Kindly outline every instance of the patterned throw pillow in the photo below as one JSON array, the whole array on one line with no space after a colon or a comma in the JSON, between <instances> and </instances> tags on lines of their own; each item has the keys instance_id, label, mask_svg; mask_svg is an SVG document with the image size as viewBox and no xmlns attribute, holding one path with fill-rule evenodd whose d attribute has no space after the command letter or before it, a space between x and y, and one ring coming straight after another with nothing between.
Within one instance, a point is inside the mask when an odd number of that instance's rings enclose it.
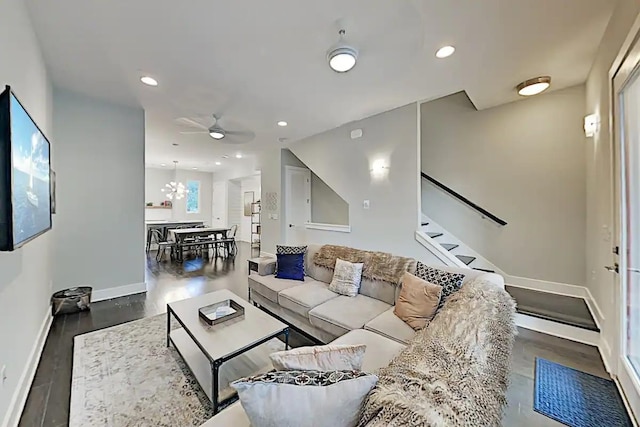
<instances>
[{"instance_id":1,"label":"patterned throw pillow","mask_svg":"<svg viewBox=\"0 0 640 427\"><path fill-rule=\"evenodd\" d=\"M366 397L378 381L378 376L357 371L347 370L343 371L276 371L238 380L230 385L236 389L243 408L252 425L273 427L280 426L313 427L322 426L356 426Z\"/></svg>"},{"instance_id":2,"label":"patterned throw pillow","mask_svg":"<svg viewBox=\"0 0 640 427\"><path fill-rule=\"evenodd\" d=\"M334 270L334 274L331 282L329 286L329 290L342 295L354 297L358 294L362 277L363 263L353 263L337 258Z\"/></svg>"},{"instance_id":3,"label":"patterned throw pillow","mask_svg":"<svg viewBox=\"0 0 640 427\"><path fill-rule=\"evenodd\" d=\"M439 309L443 306L447 298L461 288L464 277L464 274L452 273L434 268L428 266L418 261L416 269L416 276L430 283L438 285L442 287L442 292L440 302L438 308Z\"/></svg>"},{"instance_id":4,"label":"patterned throw pillow","mask_svg":"<svg viewBox=\"0 0 640 427\"><path fill-rule=\"evenodd\" d=\"M276 255L296 255L301 254L306 258L307 246L296 246L276 245ZM306 274L304 262L303 263L303 274Z\"/></svg>"}]
</instances>

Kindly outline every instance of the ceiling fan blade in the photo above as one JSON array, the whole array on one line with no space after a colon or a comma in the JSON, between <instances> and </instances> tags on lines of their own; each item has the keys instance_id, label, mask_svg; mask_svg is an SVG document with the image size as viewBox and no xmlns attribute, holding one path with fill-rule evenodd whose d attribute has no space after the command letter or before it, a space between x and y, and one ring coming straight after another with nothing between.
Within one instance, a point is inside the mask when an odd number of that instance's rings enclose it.
<instances>
[{"instance_id":1,"label":"ceiling fan blade","mask_svg":"<svg viewBox=\"0 0 640 427\"><path fill-rule=\"evenodd\" d=\"M242 144L247 143L251 141L255 138L255 133L251 131L226 131L226 135L222 142L233 144Z\"/></svg>"},{"instance_id":2,"label":"ceiling fan blade","mask_svg":"<svg viewBox=\"0 0 640 427\"><path fill-rule=\"evenodd\" d=\"M186 135L191 134L207 134L209 133L208 129L207 131L181 131L178 133Z\"/></svg>"},{"instance_id":3,"label":"ceiling fan blade","mask_svg":"<svg viewBox=\"0 0 640 427\"><path fill-rule=\"evenodd\" d=\"M207 130L208 132L208 126L205 125L195 120L189 118L183 117L184 118L180 118L176 119L176 122L183 125L190 127L194 127L200 129Z\"/></svg>"}]
</instances>

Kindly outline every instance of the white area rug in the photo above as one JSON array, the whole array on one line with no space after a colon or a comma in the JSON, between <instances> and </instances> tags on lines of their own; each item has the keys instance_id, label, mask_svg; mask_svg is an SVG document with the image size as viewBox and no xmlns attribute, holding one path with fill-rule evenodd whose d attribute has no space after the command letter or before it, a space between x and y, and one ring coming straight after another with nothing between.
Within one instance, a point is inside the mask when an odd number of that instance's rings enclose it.
<instances>
[{"instance_id":1,"label":"white area rug","mask_svg":"<svg viewBox=\"0 0 640 427\"><path fill-rule=\"evenodd\" d=\"M199 426L213 416L211 404L193 376L173 347L166 348L166 313L75 337L69 427L92 427L96 426L123 427L161 426L172 427ZM229 382L265 369L269 364L268 354L284 349L284 342L274 339L251 351L249 356L241 356L224 364L221 369L221 389L225 388Z\"/></svg>"}]
</instances>

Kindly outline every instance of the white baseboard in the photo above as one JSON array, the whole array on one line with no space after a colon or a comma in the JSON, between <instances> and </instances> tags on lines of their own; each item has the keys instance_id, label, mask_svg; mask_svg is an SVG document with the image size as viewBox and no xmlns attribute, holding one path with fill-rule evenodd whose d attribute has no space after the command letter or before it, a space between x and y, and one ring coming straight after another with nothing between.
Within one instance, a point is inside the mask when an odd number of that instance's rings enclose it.
<instances>
[{"instance_id":1,"label":"white baseboard","mask_svg":"<svg viewBox=\"0 0 640 427\"><path fill-rule=\"evenodd\" d=\"M539 291L561 295L582 298L586 299L588 290L587 287L557 282L547 281L536 279L515 276L507 275L505 278L505 282L509 285L516 287L524 288Z\"/></svg>"},{"instance_id":2,"label":"white baseboard","mask_svg":"<svg viewBox=\"0 0 640 427\"><path fill-rule=\"evenodd\" d=\"M516 325L523 328L532 330L550 335L593 346L599 346L600 342L600 334L597 332L543 319L518 313L516 313Z\"/></svg>"},{"instance_id":3,"label":"white baseboard","mask_svg":"<svg viewBox=\"0 0 640 427\"><path fill-rule=\"evenodd\" d=\"M611 374L612 372L612 367L611 362L612 354L611 349L604 337L604 335L601 335L598 347L604 365L607 372Z\"/></svg>"},{"instance_id":4,"label":"white baseboard","mask_svg":"<svg viewBox=\"0 0 640 427\"><path fill-rule=\"evenodd\" d=\"M94 302L106 300L134 294L146 292L146 283L142 282L128 285L105 289L94 290L92 294L92 302Z\"/></svg>"},{"instance_id":5,"label":"white baseboard","mask_svg":"<svg viewBox=\"0 0 640 427\"><path fill-rule=\"evenodd\" d=\"M17 427L36 373L37 368L53 319L50 308L48 307L39 331L38 336L30 353L26 364L19 380L18 385L13 395L6 414L2 423L2 427Z\"/></svg>"}]
</instances>

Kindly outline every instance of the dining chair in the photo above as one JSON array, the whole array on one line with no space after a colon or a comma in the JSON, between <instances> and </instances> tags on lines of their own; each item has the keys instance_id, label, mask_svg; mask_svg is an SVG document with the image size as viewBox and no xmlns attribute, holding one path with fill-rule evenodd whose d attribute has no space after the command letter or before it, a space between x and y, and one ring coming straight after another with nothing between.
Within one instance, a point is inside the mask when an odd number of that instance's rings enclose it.
<instances>
[{"instance_id":1,"label":"dining chair","mask_svg":"<svg viewBox=\"0 0 640 427\"><path fill-rule=\"evenodd\" d=\"M227 233L227 237L221 241L224 243L224 248L226 251L227 256L235 256L237 252L236 233L237 235L238 226L237 224L233 224Z\"/></svg>"},{"instance_id":2,"label":"dining chair","mask_svg":"<svg viewBox=\"0 0 640 427\"><path fill-rule=\"evenodd\" d=\"M156 257L156 261L159 262L164 258L165 253L167 249L170 249L170 256L172 260L174 257L174 250L176 246L176 242L164 240L161 232L156 229L152 229L153 238L156 242L158 246L158 249Z\"/></svg>"}]
</instances>

